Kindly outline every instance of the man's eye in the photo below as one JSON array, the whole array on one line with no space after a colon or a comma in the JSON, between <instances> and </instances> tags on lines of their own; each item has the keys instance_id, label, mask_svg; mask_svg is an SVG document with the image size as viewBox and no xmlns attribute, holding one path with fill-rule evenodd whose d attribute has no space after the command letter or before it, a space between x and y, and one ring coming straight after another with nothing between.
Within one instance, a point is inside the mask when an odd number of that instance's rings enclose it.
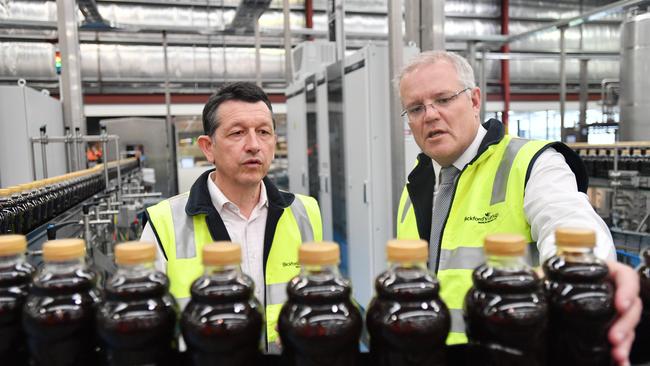
<instances>
[{"instance_id":1,"label":"man's eye","mask_svg":"<svg viewBox=\"0 0 650 366\"><path fill-rule=\"evenodd\" d=\"M234 136L239 136L243 134L243 131L237 130L239 131L235 131L231 132L231 134L229 135Z\"/></svg>"},{"instance_id":2,"label":"man's eye","mask_svg":"<svg viewBox=\"0 0 650 366\"><path fill-rule=\"evenodd\" d=\"M416 105L418 106L414 106L409 109L409 112L413 114L418 114L424 111L424 106L422 105Z\"/></svg>"},{"instance_id":3,"label":"man's eye","mask_svg":"<svg viewBox=\"0 0 650 366\"><path fill-rule=\"evenodd\" d=\"M453 98L454 97L448 97L446 98L440 98L436 100L436 104L439 105L443 106L448 104Z\"/></svg>"},{"instance_id":4,"label":"man's eye","mask_svg":"<svg viewBox=\"0 0 650 366\"><path fill-rule=\"evenodd\" d=\"M259 130L258 133L262 135L270 135L270 131L264 130Z\"/></svg>"}]
</instances>

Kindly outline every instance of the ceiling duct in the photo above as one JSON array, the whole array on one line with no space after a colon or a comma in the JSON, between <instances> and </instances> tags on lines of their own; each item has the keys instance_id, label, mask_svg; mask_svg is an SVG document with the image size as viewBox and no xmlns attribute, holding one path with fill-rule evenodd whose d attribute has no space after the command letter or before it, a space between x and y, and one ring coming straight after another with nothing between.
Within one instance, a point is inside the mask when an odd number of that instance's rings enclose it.
<instances>
[{"instance_id":1,"label":"ceiling duct","mask_svg":"<svg viewBox=\"0 0 650 366\"><path fill-rule=\"evenodd\" d=\"M269 7L271 0L242 0L237 8L234 19L232 21L226 28L227 31L233 32L239 34L251 33L254 31L255 23L259 18Z\"/></svg>"},{"instance_id":2,"label":"ceiling duct","mask_svg":"<svg viewBox=\"0 0 650 366\"><path fill-rule=\"evenodd\" d=\"M109 27L101 15L96 4L95 0L77 0L78 7L84 16L85 20L83 26L93 28L102 27Z\"/></svg>"}]
</instances>

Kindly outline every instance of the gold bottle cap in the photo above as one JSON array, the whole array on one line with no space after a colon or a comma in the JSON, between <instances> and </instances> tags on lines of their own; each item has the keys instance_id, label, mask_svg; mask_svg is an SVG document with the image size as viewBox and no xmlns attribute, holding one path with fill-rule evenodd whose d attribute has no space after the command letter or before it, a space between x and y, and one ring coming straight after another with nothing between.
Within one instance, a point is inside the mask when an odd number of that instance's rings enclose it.
<instances>
[{"instance_id":1,"label":"gold bottle cap","mask_svg":"<svg viewBox=\"0 0 650 366\"><path fill-rule=\"evenodd\" d=\"M227 241L220 241L208 244L203 247L203 265L209 266L237 265L241 263L241 245Z\"/></svg>"},{"instance_id":2,"label":"gold bottle cap","mask_svg":"<svg viewBox=\"0 0 650 366\"><path fill-rule=\"evenodd\" d=\"M340 252L339 245L333 242L308 242L301 245L299 249L299 262L304 265L337 265L340 260Z\"/></svg>"},{"instance_id":3,"label":"gold bottle cap","mask_svg":"<svg viewBox=\"0 0 650 366\"><path fill-rule=\"evenodd\" d=\"M0 235L0 256L11 256L21 254L26 252L27 245L26 237L22 235Z\"/></svg>"},{"instance_id":4,"label":"gold bottle cap","mask_svg":"<svg viewBox=\"0 0 650 366\"><path fill-rule=\"evenodd\" d=\"M386 252L388 261L393 262L426 262L428 259L428 243L422 240L391 240L387 242Z\"/></svg>"},{"instance_id":5,"label":"gold bottle cap","mask_svg":"<svg viewBox=\"0 0 650 366\"><path fill-rule=\"evenodd\" d=\"M151 262L155 261L156 253L155 244L150 242L141 242L133 241L131 242L127 242L121 243L115 246L115 262L120 265L137 264Z\"/></svg>"},{"instance_id":6,"label":"gold bottle cap","mask_svg":"<svg viewBox=\"0 0 650 366\"><path fill-rule=\"evenodd\" d=\"M48 241L43 245L43 257L44 261L49 262L65 261L79 258L85 256L85 241L82 239L76 239L64 239Z\"/></svg>"},{"instance_id":7,"label":"gold bottle cap","mask_svg":"<svg viewBox=\"0 0 650 366\"><path fill-rule=\"evenodd\" d=\"M576 228L567 227L565 228L560 228L556 229L555 234L556 245L561 246L593 248L596 242L596 236L595 231L590 229Z\"/></svg>"},{"instance_id":8,"label":"gold bottle cap","mask_svg":"<svg viewBox=\"0 0 650 366\"><path fill-rule=\"evenodd\" d=\"M499 234L491 234L486 236L484 240L484 249L487 255L521 256L525 254L526 244L525 238L518 234L512 234L503 233Z\"/></svg>"}]
</instances>

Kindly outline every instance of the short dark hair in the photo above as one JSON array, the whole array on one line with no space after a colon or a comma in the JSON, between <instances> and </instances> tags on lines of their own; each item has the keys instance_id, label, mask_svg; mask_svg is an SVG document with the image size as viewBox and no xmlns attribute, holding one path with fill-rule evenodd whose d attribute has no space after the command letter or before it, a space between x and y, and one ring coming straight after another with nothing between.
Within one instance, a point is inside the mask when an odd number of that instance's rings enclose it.
<instances>
[{"instance_id":1,"label":"short dark hair","mask_svg":"<svg viewBox=\"0 0 650 366\"><path fill-rule=\"evenodd\" d=\"M203 110L202 117L204 133L209 136L213 135L219 125L217 113L218 107L223 103L229 100L235 100L253 103L263 101L268 107L273 119L273 113L271 103L267 95L260 87L253 83L249 82L234 82L224 86L211 96L205 105ZM275 129L275 121L273 120L273 124Z\"/></svg>"}]
</instances>

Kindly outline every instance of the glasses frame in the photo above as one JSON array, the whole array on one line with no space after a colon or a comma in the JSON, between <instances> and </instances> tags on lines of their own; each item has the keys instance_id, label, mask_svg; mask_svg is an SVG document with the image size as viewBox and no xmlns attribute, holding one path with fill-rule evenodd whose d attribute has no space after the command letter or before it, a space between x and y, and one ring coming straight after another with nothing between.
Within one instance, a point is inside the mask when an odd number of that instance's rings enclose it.
<instances>
[{"instance_id":1,"label":"glasses frame","mask_svg":"<svg viewBox=\"0 0 650 366\"><path fill-rule=\"evenodd\" d=\"M415 105L408 108L403 109L400 114L401 118L408 114L411 109L418 107L423 107L424 109L423 113L426 113L427 107L431 106L433 108L437 110L438 107L440 107L440 104L448 104L452 102L460 95L466 91L471 90L471 87L467 87L448 97L435 99L432 103L420 104ZM409 119L415 120L418 118L412 118L411 119L409 115Z\"/></svg>"}]
</instances>

